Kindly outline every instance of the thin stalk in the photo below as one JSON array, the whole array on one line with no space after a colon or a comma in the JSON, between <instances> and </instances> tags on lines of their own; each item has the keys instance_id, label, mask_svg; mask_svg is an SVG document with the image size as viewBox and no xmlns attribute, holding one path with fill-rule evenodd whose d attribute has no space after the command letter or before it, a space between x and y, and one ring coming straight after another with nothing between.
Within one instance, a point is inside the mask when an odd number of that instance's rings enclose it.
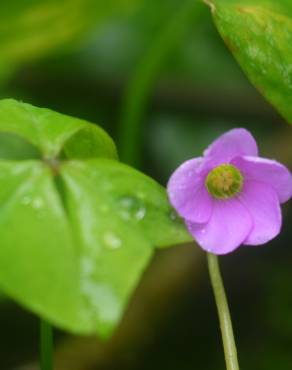
<instances>
[{"instance_id":1,"label":"thin stalk","mask_svg":"<svg viewBox=\"0 0 292 370\"><path fill-rule=\"evenodd\" d=\"M51 325L49 323L42 319L40 319L40 370L53 370L53 329Z\"/></svg>"},{"instance_id":2,"label":"thin stalk","mask_svg":"<svg viewBox=\"0 0 292 370\"><path fill-rule=\"evenodd\" d=\"M157 36L134 74L127 88L122 108L119 130L119 152L122 161L134 166L139 167L141 159L141 152L142 130L143 117L145 113L153 87L159 73L168 59L170 54L174 51L190 26L199 20L201 11L204 7L199 0L184 0L181 5L178 11L173 14L173 18L167 21L165 25ZM164 24L164 18L161 23Z\"/></svg>"},{"instance_id":3,"label":"thin stalk","mask_svg":"<svg viewBox=\"0 0 292 370\"><path fill-rule=\"evenodd\" d=\"M209 273L215 298L219 318L224 350L226 366L226 370L239 370L239 367L237 355L237 351L234 336L229 308L223 283L220 271L219 263L218 258L215 254L207 253L207 257L208 263Z\"/></svg>"}]
</instances>

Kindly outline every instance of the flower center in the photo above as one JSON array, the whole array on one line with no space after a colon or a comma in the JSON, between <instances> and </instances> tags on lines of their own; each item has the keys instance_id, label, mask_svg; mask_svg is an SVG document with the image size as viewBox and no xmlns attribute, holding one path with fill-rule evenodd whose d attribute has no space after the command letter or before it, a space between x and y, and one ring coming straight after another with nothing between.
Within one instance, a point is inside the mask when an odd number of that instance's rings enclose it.
<instances>
[{"instance_id":1,"label":"flower center","mask_svg":"<svg viewBox=\"0 0 292 370\"><path fill-rule=\"evenodd\" d=\"M235 196L241 191L243 183L243 178L240 171L234 166L230 164L222 164L210 171L206 179L205 184L209 193L214 197L218 199L227 199Z\"/></svg>"}]
</instances>

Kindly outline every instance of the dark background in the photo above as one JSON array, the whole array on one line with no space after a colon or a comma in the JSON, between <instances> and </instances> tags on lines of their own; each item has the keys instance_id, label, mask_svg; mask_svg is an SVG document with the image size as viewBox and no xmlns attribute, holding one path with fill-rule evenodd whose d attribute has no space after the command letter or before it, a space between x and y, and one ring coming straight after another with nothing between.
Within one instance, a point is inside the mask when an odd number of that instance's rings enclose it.
<instances>
[{"instance_id":1,"label":"dark background","mask_svg":"<svg viewBox=\"0 0 292 370\"><path fill-rule=\"evenodd\" d=\"M11 97L92 121L104 127L118 143L124 160L132 163L164 185L172 172L182 161L197 156L219 134L234 127L246 127L255 135L263 156L275 158L291 167L291 128L249 83L220 38L213 24L208 8L202 4L183 0L108 0L105 4L97 0L46 1L26 0L13 0L0 6L0 97ZM160 369L199 370L224 369L224 360L215 307L206 267L205 256L196 245L191 244L158 251L143 277L120 326L109 343L101 343L98 339L73 337L61 332L56 333L55 370L153 370ZM291 227L292 211L290 203L285 205L283 231L277 239L261 247L242 247L232 254L221 258L222 269L232 312L241 368L255 370L292 370L292 270ZM0 308L0 370L31 370L37 368L38 344L38 319L7 299L2 297ZM121 132L124 124L132 118L142 127L139 136L128 136L128 142L138 141L140 161L127 158ZM2 135L0 139L0 156L5 157L7 146L14 145L17 152L17 143ZM135 96L141 97L135 104Z\"/></svg>"}]
</instances>

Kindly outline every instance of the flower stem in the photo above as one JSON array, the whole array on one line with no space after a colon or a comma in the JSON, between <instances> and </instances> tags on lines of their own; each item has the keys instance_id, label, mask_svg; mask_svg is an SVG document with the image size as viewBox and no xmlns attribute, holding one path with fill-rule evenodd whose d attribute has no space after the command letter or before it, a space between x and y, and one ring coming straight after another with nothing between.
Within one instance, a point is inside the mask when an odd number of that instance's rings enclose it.
<instances>
[{"instance_id":1,"label":"flower stem","mask_svg":"<svg viewBox=\"0 0 292 370\"><path fill-rule=\"evenodd\" d=\"M42 319L40 321L40 370L52 370L53 368L53 331L52 327L49 323Z\"/></svg>"},{"instance_id":2,"label":"flower stem","mask_svg":"<svg viewBox=\"0 0 292 370\"><path fill-rule=\"evenodd\" d=\"M229 309L225 291L220 271L219 263L218 258L215 254L207 253L208 267L211 281L216 303L219 318L224 350L226 366L227 370L239 370L238 358L237 357L237 352Z\"/></svg>"}]
</instances>

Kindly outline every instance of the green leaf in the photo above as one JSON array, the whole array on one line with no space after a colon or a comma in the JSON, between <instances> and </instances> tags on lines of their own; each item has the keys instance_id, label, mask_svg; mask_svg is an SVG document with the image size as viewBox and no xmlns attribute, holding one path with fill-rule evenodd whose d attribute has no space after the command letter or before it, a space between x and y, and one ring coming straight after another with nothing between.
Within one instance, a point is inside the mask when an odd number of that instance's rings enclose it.
<instances>
[{"instance_id":1,"label":"green leaf","mask_svg":"<svg viewBox=\"0 0 292 370\"><path fill-rule=\"evenodd\" d=\"M30 309L49 318L57 325L70 328L74 331L82 331L88 327L80 306L78 266L69 225L53 181L51 173L48 167L37 161L26 161L16 162L0 161L0 231L1 237L0 260L0 278L1 290Z\"/></svg>"},{"instance_id":2,"label":"green leaf","mask_svg":"<svg viewBox=\"0 0 292 370\"><path fill-rule=\"evenodd\" d=\"M19 136L15 134L0 132L0 159L12 159L16 160L31 159L40 159L40 154L36 147L35 147L28 142L24 140Z\"/></svg>"},{"instance_id":3,"label":"green leaf","mask_svg":"<svg viewBox=\"0 0 292 370\"><path fill-rule=\"evenodd\" d=\"M153 252L151 245L148 240L144 238L142 234L128 223L119 218L116 208L110 203L111 197L106 194L105 185L110 189L111 185L106 178L99 183L92 180L87 173L96 168L80 163L69 163L62 166L63 195L73 236L78 246L78 257L80 265L80 277L81 289L87 310L87 314L92 324L92 332L97 332L104 337L109 335L121 317L129 297L136 285Z\"/></svg>"},{"instance_id":4,"label":"green leaf","mask_svg":"<svg viewBox=\"0 0 292 370\"><path fill-rule=\"evenodd\" d=\"M132 6L135 0L109 0L105 3L93 0L11 0L7 2L1 2L0 23L0 46L1 50L0 71L0 79L12 73L20 65L39 58L56 51L63 51L64 47L68 48L82 37L97 24L105 21L115 13Z\"/></svg>"},{"instance_id":5,"label":"green leaf","mask_svg":"<svg viewBox=\"0 0 292 370\"><path fill-rule=\"evenodd\" d=\"M127 165L115 161L104 159L97 159L80 162L69 162L62 166L62 175L67 174L75 175L82 179L83 190L87 195L93 199L97 198L101 210L110 215L109 219L114 219L116 216L120 225L126 224L130 226L131 230L137 230L154 247L165 247L193 240L190 235L186 230L185 225L172 208L169 203L165 189L152 179ZM89 191L90 183L93 188ZM84 189L87 183L86 192Z\"/></svg>"},{"instance_id":6,"label":"green leaf","mask_svg":"<svg viewBox=\"0 0 292 370\"><path fill-rule=\"evenodd\" d=\"M62 150L66 142L70 139L67 150L68 157L72 156L77 158L90 154L93 156L105 156L116 158L116 150L112 140L102 129L83 120L64 115L45 108L41 108L35 107L29 104L18 102L12 99L4 99L0 101L0 132L7 132L19 135L38 148L44 158L55 158ZM85 147L90 144L90 151ZM99 148L94 151L92 147ZM74 138L74 133L78 136ZM83 155L79 152L83 150ZM75 140L78 141L76 145Z\"/></svg>"},{"instance_id":7,"label":"green leaf","mask_svg":"<svg viewBox=\"0 0 292 370\"><path fill-rule=\"evenodd\" d=\"M64 146L64 153L67 158L76 159L83 159L99 157L104 157L109 158L118 159L118 156L114 142L111 140L104 130L97 126L92 124L87 124L84 128L80 130L67 141Z\"/></svg>"},{"instance_id":8,"label":"green leaf","mask_svg":"<svg viewBox=\"0 0 292 370\"><path fill-rule=\"evenodd\" d=\"M93 183L80 178L79 173L75 176L66 175L66 198L68 202L68 218L49 167L33 160L21 162L0 162L0 201L1 205L0 220L1 245L0 252L0 279L1 289L7 294L36 312L48 318L56 325L77 333L85 334L98 333L103 336L108 335L121 317L128 297L137 282L142 270L152 254L150 244L126 224L122 225L113 217L111 212L104 214L101 210L101 195L96 191ZM107 202L103 200L103 205L107 206Z\"/></svg>"},{"instance_id":9,"label":"green leaf","mask_svg":"<svg viewBox=\"0 0 292 370\"><path fill-rule=\"evenodd\" d=\"M62 165L60 186L74 237L78 244L81 273L82 288L87 300L93 323L93 327L103 336L107 336L113 329L121 317L130 295L137 283L153 252L155 246L174 244L191 239L181 222L173 217L173 212L167 200L165 190L154 181L135 170L118 162L104 159L97 159L83 162L71 161Z\"/></svg>"},{"instance_id":10,"label":"green leaf","mask_svg":"<svg viewBox=\"0 0 292 370\"><path fill-rule=\"evenodd\" d=\"M123 314L130 296L135 288L156 247L166 246L192 240L184 224L175 214L168 201L165 189L147 176L117 161L114 144L104 131L92 124L53 112L10 100L0 101L0 129L20 136L34 144L44 155L54 155L53 160L29 160L24 156L22 161L14 160L15 150L10 151L11 158L0 160L0 233L1 237L0 260L0 289L7 295L61 328L80 334L97 334L107 338L115 328ZM27 147L20 144L21 151Z\"/></svg>"},{"instance_id":11,"label":"green leaf","mask_svg":"<svg viewBox=\"0 0 292 370\"><path fill-rule=\"evenodd\" d=\"M288 0L270 1L266 0L211 0L207 2L211 7L215 23L221 35L252 83L283 116L288 122L292 123L292 107L291 103L292 87L292 2Z\"/></svg>"},{"instance_id":12,"label":"green leaf","mask_svg":"<svg viewBox=\"0 0 292 370\"><path fill-rule=\"evenodd\" d=\"M47 318L56 325L75 333L84 334L98 334L103 337L110 335L122 316L129 298L137 284L154 251L154 246L181 242L191 239L180 221L174 221L164 189L154 181L135 170L116 161L98 159L81 162L77 161L63 162L60 166L60 177L55 178L49 166L38 161L0 161L0 228L1 238L0 261L0 288L8 295L37 313Z\"/></svg>"}]
</instances>

